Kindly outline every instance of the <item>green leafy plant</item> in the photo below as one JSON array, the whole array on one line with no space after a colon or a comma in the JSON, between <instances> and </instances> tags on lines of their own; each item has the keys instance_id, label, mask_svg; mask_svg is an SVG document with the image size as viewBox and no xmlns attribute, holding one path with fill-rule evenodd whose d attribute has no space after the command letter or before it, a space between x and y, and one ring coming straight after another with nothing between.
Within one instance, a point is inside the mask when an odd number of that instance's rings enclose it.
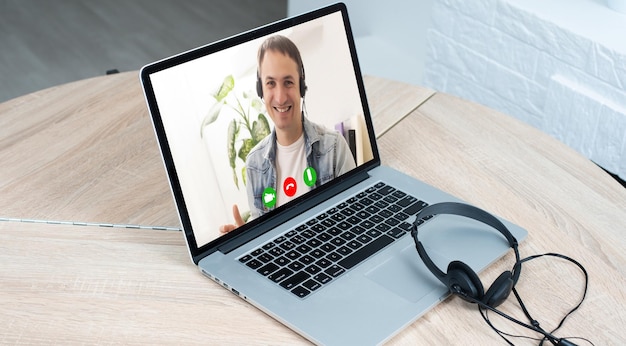
<instances>
[{"instance_id":1,"label":"green leafy plant","mask_svg":"<svg viewBox=\"0 0 626 346\"><path fill-rule=\"evenodd\" d=\"M235 87L235 81L233 75L227 75L222 84L215 93L211 95L216 100L203 120L200 133L201 137L203 136L203 129L216 121L222 112L224 106L227 106L235 111L238 116L234 117L229 123L227 130L227 150L229 162L233 175L233 181L239 190L239 181L236 169L237 158L243 161L244 165L240 173L244 186L246 183L246 173L245 163L247 156L251 149L271 132L268 120L263 111L263 106L261 101L257 95L252 93L242 92L238 95L233 91ZM256 121L251 117L256 115ZM243 130L247 130L247 135Z\"/></svg>"}]
</instances>

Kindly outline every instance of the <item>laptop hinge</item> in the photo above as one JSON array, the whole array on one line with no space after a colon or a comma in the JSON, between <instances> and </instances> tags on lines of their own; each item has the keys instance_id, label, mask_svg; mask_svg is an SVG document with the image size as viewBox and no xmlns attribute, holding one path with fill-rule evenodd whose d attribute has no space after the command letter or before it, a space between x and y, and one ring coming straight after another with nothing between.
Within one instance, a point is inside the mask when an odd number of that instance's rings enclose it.
<instances>
[{"instance_id":1,"label":"laptop hinge","mask_svg":"<svg viewBox=\"0 0 626 346\"><path fill-rule=\"evenodd\" d=\"M318 205L328 199L369 178L369 174L366 170L349 177L337 184L334 184L320 193L284 211L279 215L268 220L256 226L256 230L244 233L227 241L218 247L219 252L226 254L236 249L257 237L261 236L267 232L299 215L304 211L306 211Z\"/></svg>"}]
</instances>

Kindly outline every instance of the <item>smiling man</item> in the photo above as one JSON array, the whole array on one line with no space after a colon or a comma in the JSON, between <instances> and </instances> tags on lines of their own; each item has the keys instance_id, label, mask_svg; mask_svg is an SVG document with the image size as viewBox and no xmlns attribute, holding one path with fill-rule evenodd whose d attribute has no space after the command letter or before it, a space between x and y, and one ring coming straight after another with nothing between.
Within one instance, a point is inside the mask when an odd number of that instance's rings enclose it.
<instances>
[{"instance_id":1,"label":"smiling man","mask_svg":"<svg viewBox=\"0 0 626 346\"><path fill-rule=\"evenodd\" d=\"M315 188L354 168L355 163L345 138L341 134L309 121L302 111L302 102L307 90L303 63L299 50L291 40L283 36L277 35L267 38L258 49L257 92L264 102L268 113L274 124L274 130L251 150L246 159L247 191L251 218L255 218L298 197ZM237 206L232 206L236 225L221 226L221 232L227 232L243 224Z\"/></svg>"}]
</instances>

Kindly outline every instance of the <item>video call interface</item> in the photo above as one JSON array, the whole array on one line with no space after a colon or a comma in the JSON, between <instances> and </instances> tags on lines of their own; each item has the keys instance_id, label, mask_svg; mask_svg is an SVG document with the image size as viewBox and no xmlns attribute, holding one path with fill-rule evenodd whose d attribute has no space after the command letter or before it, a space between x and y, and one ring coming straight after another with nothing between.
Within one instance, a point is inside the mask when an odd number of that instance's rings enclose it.
<instances>
[{"instance_id":1,"label":"video call interface","mask_svg":"<svg viewBox=\"0 0 626 346\"><path fill-rule=\"evenodd\" d=\"M301 160L302 150L281 158L280 169L286 175L276 178L275 185L255 186L265 179L253 175L253 170L247 171L248 154L263 146L273 145L273 134L293 128L289 124L283 125L287 115L291 114L301 121L303 115L310 123L337 134L338 148L347 148L343 154L344 167L352 169L372 159L372 151L348 43L341 14L337 12L290 28L248 41L154 73L150 77L170 151L197 245L202 246L230 231L242 227L255 218L271 217L276 209L286 209L291 201L312 192L328 175L327 168L308 165L308 160ZM303 79L288 78L294 74L290 64L276 58L278 63L271 65L267 52L263 66L274 74L270 79L263 72L262 93L257 90L259 69L257 58L259 48L266 39L277 34L294 43L302 58ZM299 84L306 84L304 96L294 87ZM257 191L253 197L247 196L253 187ZM265 212L255 216L258 207ZM258 205L250 204L255 197Z\"/></svg>"}]
</instances>

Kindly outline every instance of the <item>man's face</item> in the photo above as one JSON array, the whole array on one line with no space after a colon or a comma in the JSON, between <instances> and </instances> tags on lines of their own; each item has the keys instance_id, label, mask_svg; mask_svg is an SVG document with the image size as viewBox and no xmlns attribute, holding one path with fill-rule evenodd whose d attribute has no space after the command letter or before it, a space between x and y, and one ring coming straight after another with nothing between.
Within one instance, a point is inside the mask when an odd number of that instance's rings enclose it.
<instances>
[{"instance_id":1,"label":"man's face","mask_svg":"<svg viewBox=\"0 0 626 346\"><path fill-rule=\"evenodd\" d=\"M277 132L281 131L292 136L300 136L302 129L302 124L299 85L300 81L298 68L296 62L287 55L277 51L267 50L264 55L262 63L260 67L260 75L263 91L263 98L269 114L276 128Z\"/></svg>"}]
</instances>

